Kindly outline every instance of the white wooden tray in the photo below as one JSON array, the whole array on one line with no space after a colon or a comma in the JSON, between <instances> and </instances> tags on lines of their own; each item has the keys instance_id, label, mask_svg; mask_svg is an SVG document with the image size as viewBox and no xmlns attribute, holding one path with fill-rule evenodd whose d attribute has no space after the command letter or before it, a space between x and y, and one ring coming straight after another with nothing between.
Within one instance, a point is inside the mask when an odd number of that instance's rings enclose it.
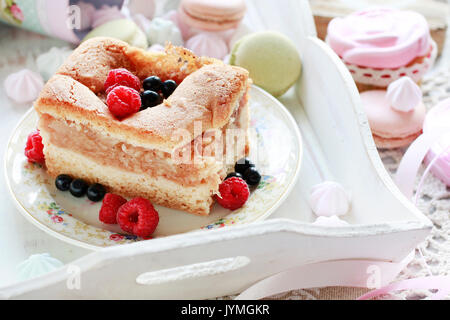
<instances>
[{"instance_id":1,"label":"white wooden tray","mask_svg":"<svg viewBox=\"0 0 450 320\"><path fill-rule=\"evenodd\" d=\"M249 9L245 22L256 30L272 29L284 32L297 44L303 60L303 74L296 87L281 99L297 120L304 139L304 156L299 181L288 198L269 220L240 226L174 236L104 249L90 254L48 275L0 289L0 297L52 299L59 298L183 298L196 299L216 297L240 292L260 279L294 267L323 261L363 259L377 261L400 261L423 240L431 228L431 222L416 209L398 190L383 167L372 139L366 118L362 110L358 93L349 73L336 55L322 42L316 38L313 21L307 1L253 1L247 1ZM311 225L315 218L308 205L309 189L324 179L334 179L352 191L352 210L344 219L352 225L346 227L330 228ZM71 282L78 273L81 286L79 290ZM333 270L323 270L323 278L328 279ZM367 270L349 270L353 273L363 273Z\"/></svg>"}]
</instances>

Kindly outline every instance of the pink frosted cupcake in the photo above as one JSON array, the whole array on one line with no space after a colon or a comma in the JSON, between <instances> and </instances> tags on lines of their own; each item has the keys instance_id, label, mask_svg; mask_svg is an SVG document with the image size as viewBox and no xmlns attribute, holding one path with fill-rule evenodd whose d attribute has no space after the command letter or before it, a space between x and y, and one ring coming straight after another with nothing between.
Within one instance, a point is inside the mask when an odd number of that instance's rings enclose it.
<instances>
[{"instance_id":1,"label":"pink frosted cupcake","mask_svg":"<svg viewBox=\"0 0 450 320\"><path fill-rule=\"evenodd\" d=\"M392 82L406 75L419 84L423 76L431 67L434 62L437 51L437 46L431 38L427 22L423 16L413 11L405 11L387 8L372 8L365 10L359 11L343 18L336 18L329 22L326 41L331 48L339 55L350 71L360 91L364 91L372 89L384 89Z\"/></svg>"}]
</instances>

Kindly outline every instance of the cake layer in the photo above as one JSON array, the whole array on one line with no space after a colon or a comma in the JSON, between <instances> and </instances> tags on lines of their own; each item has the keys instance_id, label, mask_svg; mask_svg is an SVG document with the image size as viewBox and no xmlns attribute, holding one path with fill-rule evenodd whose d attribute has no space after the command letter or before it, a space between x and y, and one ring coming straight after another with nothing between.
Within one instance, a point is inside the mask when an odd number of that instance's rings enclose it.
<instances>
[{"instance_id":1,"label":"cake layer","mask_svg":"<svg viewBox=\"0 0 450 320\"><path fill-rule=\"evenodd\" d=\"M128 141L132 144L161 150L170 153L179 143L171 138L175 130L182 129L194 133L194 126L196 122L201 124L202 132L212 129L221 128L228 123L236 105L245 97L249 86L248 73L244 69L222 65L208 65L187 77L178 87L172 95L160 105L137 113L121 121L114 118L103 101L87 87L71 78L66 76L58 75L53 76L46 84L34 106L39 114L47 113L56 118L63 118L101 128L120 139Z\"/></svg>"},{"instance_id":2,"label":"cake layer","mask_svg":"<svg viewBox=\"0 0 450 320\"><path fill-rule=\"evenodd\" d=\"M115 167L100 164L81 154L51 144L46 146L46 164L50 175L54 176L63 172L67 174L81 178L92 183L96 182L108 186L108 192L119 194L130 197L140 196L148 199L153 203L199 215L208 215L213 202L211 190L215 189L213 185L203 184L191 187L182 185L161 177L156 178L149 176L135 173Z\"/></svg>"},{"instance_id":3,"label":"cake layer","mask_svg":"<svg viewBox=\"0 0 450 320\"><path fill-rule=\"evenodd\" d=\"M186 186L194 186L200 184L217 184L225 175L222 162L229 162L228 165L232 165L240 158L248 153L248 140L245 134L243 145L239 146L232 142L231 149L227 154L227 129L241 129L243 133L248 131L248 105L246 99L242 99L242 103L237 107L229 124L216 133L218 135L210 136L206 133L190 142L180 150L186 149L187 157L181 157L177 158L172 154L155 149L150 149L132 145L125 141L106 135L95 127L61 118L54 118L47 114L41 114L38 126L44 141L44 145L54 145L60 148L65 148L81 154L102 165L107 165L130 171L155 177L162 176L167 179ZM197 148L197 156L194 160L194 148Z\"/></svg>"},{"instance_id":4,"label":"cake layer","mask_svg":"<svg viewBox=\"0 0 450 320\"><path fill-rule=\"evenodd\" d=\"M190 51L184 48L170 45L166 46L165 52L146 51L140 48L130 46L125 42L113 38L97 37L83 42L71 55L60 68L57 73L68 76L85 85L96 94L104 90L104 83L109 71L116 68L124 68L130 71L136 75L142 80L151 75L157 75L164 81L170 79L180 82L187 76L204 66L210 64L224 64L219 60L207 57L198 57Z\"/></svg>"}]
</instances>

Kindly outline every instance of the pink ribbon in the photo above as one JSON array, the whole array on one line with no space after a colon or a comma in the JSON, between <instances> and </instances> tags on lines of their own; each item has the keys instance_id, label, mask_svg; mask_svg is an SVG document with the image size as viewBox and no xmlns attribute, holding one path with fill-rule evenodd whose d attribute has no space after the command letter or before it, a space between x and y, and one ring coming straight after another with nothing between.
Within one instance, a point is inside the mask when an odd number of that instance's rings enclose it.
<instances>
[{"instance_id":1,"label":"pink ribbon","mask_svg":"<svg viewBox=\"0 0 450 320\"><path fill-rule=\"evenodd\" d=\"M305 265L281 272L258 282L240 294L236 299L239 300L250 300L259 299L280 293L292 290L331 286L360 287L365 288L370 287L372 288L384 286L392 282L399 273L412 259L414 255L412 253L403 260L399 262L391 262L367 260L341 260L324 262Z\"/></svg>"},{"instance_id":2,"label":"pink ribbon","mask_svg":"<svg viewBox=\"0 0 450 320\"><path fill-rule=\"evenodd\" d=\"M379 296L388 294L395 291L413 289L422 289L426 290L437 289L438 291L428 299L433 300L441 300L447 296L450 292L450 276L432 276L430 277L425 277L417 278L396 282L379 289L371 291L364 295L358 298L358 300L365 300L374 298Z\"/></svg>"},{"instance_id":3,"label":"pink ribbon","mask_svg":"<svg viewBox=\"0 0 450 320\"><path fill-rule=\"evenodd\" d=\"M408 199L412 198L414 186L414 182L418 171L426 155L434 143L435 143L446 134L450 133L448 128L442 129L424 133L413 142L405 153L398 167L395 179L397 186Z\"/></svg>"}]
</instances>

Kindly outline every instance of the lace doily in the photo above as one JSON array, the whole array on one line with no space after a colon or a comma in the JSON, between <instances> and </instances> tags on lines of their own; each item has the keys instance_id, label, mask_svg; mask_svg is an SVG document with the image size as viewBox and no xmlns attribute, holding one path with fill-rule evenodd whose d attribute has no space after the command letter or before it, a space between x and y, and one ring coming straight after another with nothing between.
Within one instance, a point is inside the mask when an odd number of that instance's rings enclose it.
<instances>
[{"instance_id":1,"label":"lace doily","mask_svg":"<svg viewBox=\"0 0 450 320\"><path fill-rule=\"evenodd\" d=\"M433 222L434 226L430 235L416 250L416 257L400 275L398 279L405 279L431 275L448 275L450 270L450 189L436 178L430 174L426 179L417 207ZM61 47L68 46L66 42L45 37L2 25L0 29L0 39L2 51L0 58L0 79L3 79L10 73L26 67L36 71L35 59L40 54L48 50L53 46ZM303 290L296 290L271 297L271 299L309 300L314 299L354 299L368 291L367 289L334 287ZM425 79L421 87L424 93L424 102L428 109L435 105L440 101L450 96L450 68ZM392 150L379 150L384 164L390 173L394 174L405 149L396 149ZM418 299L429 296L431 292L423 291L401 292L389 297L395 299ZM417 178L417 183L423 171L423 167ZM233 299L232 295L221 299ZM5 98L0 96L0 101Z\"/></svg>"}]
</instances>

